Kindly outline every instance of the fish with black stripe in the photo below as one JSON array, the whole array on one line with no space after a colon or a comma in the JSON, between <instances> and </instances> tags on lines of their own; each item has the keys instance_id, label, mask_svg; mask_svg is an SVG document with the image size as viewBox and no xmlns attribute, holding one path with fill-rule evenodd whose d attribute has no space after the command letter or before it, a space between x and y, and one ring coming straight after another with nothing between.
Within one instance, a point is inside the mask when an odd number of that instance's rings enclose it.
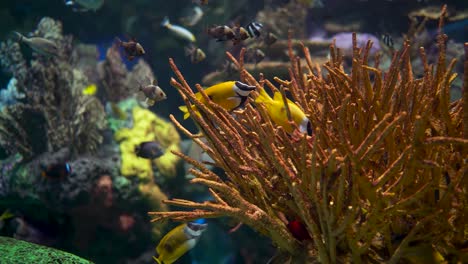
<instances>
[{"instance_id":1,"label":"fish with black stripe","mask_svg":"<svg viewBox=\"0 0 468 264\"><path fill-rule=\"evenodd\" d=\"M254 21L250 23L246 26L246 29L248 33L251 38L256 38L260 37L263 26L264 25L258 22Z\"/></svg>"},{"instance_id":2,"label":"fish with black stripe","mask_svg":"<svg viewBox=\"0 0 468 264\"><path fill-rule=\"evenodd\" d=\"M391 49L394 49L394 42L392 36L388 33L384 33L386 34L382 34L381 39L381 40L385 45Z\"/></svg>"},{"instance_id":3,"label":"fish with black stripe","mask_svg":"<svg viewBox=\"0 0 468 264\"><path fill-rule=\"evenodd\" d=\"M211 100L225 109L229 112L244 106L245 103L250 93L257 87L248 85L239 81L225 81L227 82L220 83L207 88L204 91L209 98ZM180 106L179 108L184 114L184 119L187 119L190 115L187 106ZM205 99L199 91L195 96L198 100L204 104L208 104ZM196 112L198 111L195 105L192 105L192 109Z\"/></svg>"}]
</instances>

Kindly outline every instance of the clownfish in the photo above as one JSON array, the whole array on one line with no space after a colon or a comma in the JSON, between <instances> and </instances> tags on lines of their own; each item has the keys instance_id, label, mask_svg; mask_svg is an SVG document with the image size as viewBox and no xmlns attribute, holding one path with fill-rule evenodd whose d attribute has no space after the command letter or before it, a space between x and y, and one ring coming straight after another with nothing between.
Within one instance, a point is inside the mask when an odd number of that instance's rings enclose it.
<instances>
[{"instance_id":1,"label":"clownfish","mask_svg":"<svg viewBox=\"0 0 468 264\"><path fill-rule=\"evenodd\" d=\"M255 100L256 103L262 103L265 105L267 112L271 119L275 124L284 128L287 133L292 133L295 127L291 125L288 119L286 108L283 101L282 94L278 91L275 92L272 99L265 90L261 89L258 96ZM312 136L313 130L310 121L302 110L293 102L286 98L287 103L290 111L292 120L299 128L300 132L305 133Z\"/></svg>"},{"instance_id":2,"label":"clownfish","mask_svg":"<svg viewBox=\"0 0 468 264\"><path fill-rule=\"evenodd\" d=\"M173 229L163 237L156 248L156 252L159 254L157 258L153 256L153 259L159 264L170 264L174 262L187 252L193 248L197 243L200 238L201 234L205 231L208 225L207 223L189 222L178 226Z\"/></svg>"},{"instance_id":3,"label":"clownfish","mask_svg":"<svg viewBox=\"0 0 468 264\"><path fill-rule=\"evenodd\" d=\"M46 178L55 179L61 179L65 177L71 175L72 171L70 164L66 162L62 163L51 164L46 166L41 166L41 176Z\"/></svg>"},{"instance_id":4,"label":"clownfish","mask_svg":"<svg viewBox=\"0 0 468 264\"><path fill-rule=\"evenodd\" d=\"M238 81L228 81L221 83L217 84L206 89L204 91L211 100L225 109L230 112L244 105L246 101L249 94L254 90L255 90L255 86L251 86ZM187 119L190 115L187 106L180 106L179 108L184 114L184 119ZM207 103L204 98L200 92L194 94L198 100L205 104ZM194 105L191 107L196 111L196 106Z\"/></svg>"}]
</instances>

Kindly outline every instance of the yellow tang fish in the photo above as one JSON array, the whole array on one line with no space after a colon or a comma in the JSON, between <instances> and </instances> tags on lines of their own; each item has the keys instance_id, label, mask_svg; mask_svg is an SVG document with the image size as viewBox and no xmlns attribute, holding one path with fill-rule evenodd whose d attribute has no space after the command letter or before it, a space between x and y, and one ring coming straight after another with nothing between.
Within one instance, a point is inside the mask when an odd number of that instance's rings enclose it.
<instances>
[{"instance_id":1,"label":"yellow tang fish","mask_svg":"<svg viewBox=\"0 0 468 264\"><path fill-rule=\"evenodd\" d=\"M284 128L287 133L293 133L294 127L290 123L288 119L287 113L282 96L282 94L278 91L274 93L273 100L264 89L261 89L259 95L255 100L256 103L263 103L271 119L275 124ZM312 127L310 121L302 110L293 102L286 98L287 103L291 114L292 119L302 133L307 133L308 135L312 135Z\"/></svg>"},{"instance_id":2,"label":"yellow tang fish","mask_svg":"<svg viewBox=\"0 0 468 264\"><path fill-rule=\"evenodd\" d=\"M96 84L91 84L89 85L85 88L82 90L82 94L85 95L95 95L97 91L97 87Z\"/></svg>"},{"instance_id":3,"label":"yellow tang fish","mask_svg":"<svg viewBox=\"0 0 468 264\"><path fill-rule=\"evenodd\" d=\"M246 101L249 94L254 90L255 90L255 86L250 86L241 82L237 81L228 81L221 83L217 84L206 89L204 91L211 100L215 103L219 105L228 111L232 111L238 108L243 106ZM187 106L180 106L179 108L184 114L184 119L187 119L190 115ZM207 104L202 94L198 92L195 95L198 100L205 104ZM192 106L192 109L196 111L196 106Z\"/></svg>"},{"instance_id":4,"label":"yellow tang fish","mask_svg":"<svg viewBox=\"0 0 468 264\"><path fill-rule=\"evenodd\" d=\"M156 248L156 252L159 254L157 258L153 256L153 259L159 264L170 264L174 262L178 259L183 255L194 247L198 241L201 235L206 229L208 224L205 223L201 224L194 222L189 222L180 225L176 227L164 236Z\"/></svg>"}]
</instances>

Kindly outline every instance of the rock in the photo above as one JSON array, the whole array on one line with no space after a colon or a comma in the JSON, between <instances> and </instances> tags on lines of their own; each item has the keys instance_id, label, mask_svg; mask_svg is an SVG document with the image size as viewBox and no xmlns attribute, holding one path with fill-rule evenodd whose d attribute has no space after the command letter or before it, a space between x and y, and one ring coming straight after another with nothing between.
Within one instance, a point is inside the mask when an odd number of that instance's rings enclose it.
<instances>
[{"instance_id":1,"label":"rock","mask_svg":"<svg viewBox=\"0 0 468 264\"><path fill-rule=\"evenodd\" d=\"M0 263L33 263L37 264L46 263L79 264L86 264L93 263L89 261L72 254L59 250L11 238L0 236L0 252L2 252L0 258Z\"/></svg>"}]
</instances>

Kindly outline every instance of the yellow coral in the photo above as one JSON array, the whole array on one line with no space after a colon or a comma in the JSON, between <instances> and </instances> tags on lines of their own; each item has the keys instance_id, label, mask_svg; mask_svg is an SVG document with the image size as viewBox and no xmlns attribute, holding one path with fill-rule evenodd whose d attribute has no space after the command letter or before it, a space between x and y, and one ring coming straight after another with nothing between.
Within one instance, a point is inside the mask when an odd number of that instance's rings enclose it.
<instances>
[{"instance_id":1,"label":"yellow coral","mask_svg":"<svg viewBox=\"0 0 468 264\"><path fill-rule=\"evenodd\" d=\"M162 175L171 177L176 175L176 166L179 158L170 152L170 150L179 150L180 137L172 123L168 122L146 109L136 107L132 109L134 128L122 128L115 133L115 140L120 141L121 159L121 174L125 176L137 176L141 179L145 179L151 182L153 177L153 173L151 161L136 156L135 151L135 147L142 142L156 140L165 150L165 154L159 158L154 160L154 163Z\"/></svg>"},{"instance_id":2,"label":"yellow coral","mask_svg":"<svg viewBox=\"0 0 468 264\"><path fill-rule=\"evenodd\" d=\"M162 201L167 199L167 197L156 184L152 183L148 183L146 184L140 184L139 186L139 190L142 195L147 199L150 205L150 208L154 208L156 210L167 210L168 208ZM151 232L155 240L159 240L163 234L162 235L161 230L164 230L162 225L158 224L156 224L152 226L152 232Z\"/></svg>"}]
</instances>

